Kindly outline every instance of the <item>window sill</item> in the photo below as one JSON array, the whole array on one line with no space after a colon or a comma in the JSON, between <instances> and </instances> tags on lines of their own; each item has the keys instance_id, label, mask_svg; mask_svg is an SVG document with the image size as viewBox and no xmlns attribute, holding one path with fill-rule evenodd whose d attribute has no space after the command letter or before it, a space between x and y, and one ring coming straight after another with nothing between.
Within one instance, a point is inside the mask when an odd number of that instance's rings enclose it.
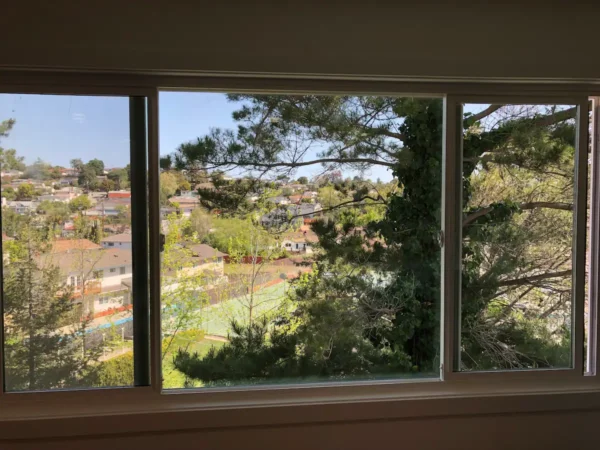
<instances>
[{"instance_id":1,"label":"window sill","mask_svg":"<svg viewBox=\"0 0 600 450\"><path fill-rule=\"evenodd\" d=\"M528 383L500 382L491 387L489 383L431 380L419 382L355 386L331 386L326 388L256 389L215 392L207 391L199 392L173 391L160 395L148 388L13 394L4 395L0 402L0 426L3 430L2 439L25 439L130 433L155 432L301 424L389 420L495 414L516 414L553 411L600 410L600 388L593 378L580 378L578 383L559 381Z\"/></svg>"}]
</instances>

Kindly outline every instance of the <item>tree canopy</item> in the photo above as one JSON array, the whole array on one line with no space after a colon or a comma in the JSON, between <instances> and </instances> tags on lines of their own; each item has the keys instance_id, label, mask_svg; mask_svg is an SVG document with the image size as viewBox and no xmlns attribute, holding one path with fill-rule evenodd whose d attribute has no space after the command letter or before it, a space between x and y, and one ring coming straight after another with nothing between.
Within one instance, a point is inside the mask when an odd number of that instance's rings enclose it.
<instances>
[{"instance_id":1,"label":"tree canopy","mask_svg":"<svg viewBox=\"0 0 600 450\"><path fill-rule=\"evenodd\" d=\"M290 294L294 307L276 319L246 327L234 325L230 343L202 358L182 352L176 359L176 366L187 375L207 382L260 381L273 376L328 377L370 376L411 372L434 373L439 367L441 217L443 116L441 100L384 97L241 95L228 95L228 99L241 105L233 116L238 125L236 130L213 129L209 134L182 145L168 158L173 168L190 171L236 170L254 183L293 175L296 170L309 166L321 167L322 173L313 181L321 186L319 197L329 201L328 210L348 211L367 201L383 209L359 225L356 214L344 214L343 222L327 213L312 225L322 250L316 255L314 271L299 278ZM462 292L462 368L482 370L562 366L569 357L570 325L571 227L573 203L574 107L490 105L464 113ZM376 166L392 171L393 187L382 189L373 182L344 190L341 173L348 170L362 172ZM221 184L218 189L202 192L202 201L223 212L235 211L241 198L238 181Z\"/></svg>"}]
</instances>

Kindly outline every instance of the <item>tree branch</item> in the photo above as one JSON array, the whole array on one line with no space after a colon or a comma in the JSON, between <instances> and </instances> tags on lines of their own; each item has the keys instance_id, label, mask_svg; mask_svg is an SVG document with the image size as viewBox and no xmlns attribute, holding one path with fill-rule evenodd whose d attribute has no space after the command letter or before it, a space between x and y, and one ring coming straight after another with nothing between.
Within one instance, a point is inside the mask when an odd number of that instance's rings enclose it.
<instances>
[{"instance_id":1,"label":"tree branch","mask_svg":"<svg viewBox=\"0 0 600 450\"><path fill-rule=\"evenodd\" d=\"M554 202L526 202L518 205L519 209L524 210L529 210L539 208L544 208L561 210L572 211L573 209L573 205L568 203ZM466 217L463 221L463 227L467 226L479 218L486 215L494 209L493 205L488 207L482 208Z\"/></svg>"},{"instance_id":2,"label":"tree branch","mask_svg":"<svg viewBox=\"0 0 600 450\"><path fill-rule=\"evenodd\" d=\"M260 167L270 169L281 167L297 168L310 165L334 163L342 164L355 163L366 163L376 165L381 165L389 167L395 167L394 163L379 160L370 158L325 158L316 160L293 162L277 162L271 163L249 162L235 162L233 161L213 162L211 168L218 168L224 166L245 166Z\"/></svg>"},{"instance_id":3,"label":"tree branch","mask_svg":"<svg viewBox=\"0 0 600 450\"><path fill-rule=\"evenodd\" d=\"M463 124L464 127L468 127L478 121L488 116L496 111L504 105L499 105L491 105L477 114L474 114L464 119Z\"/></svg>"},{"instance_id":4,"label":"tree branch","mask_svg":"<svg viewBox=\"0 0 600 450\"><path fill-rule=\"evenodd\" d=\"M546 273L537 275L509 280L500 281L497 285L498 287L507 286L516 286L530 284L536 281L552 278L559 278L568 276L572 274L572 270L562 270L564 271Z\"/></svg>"}]
</instances>

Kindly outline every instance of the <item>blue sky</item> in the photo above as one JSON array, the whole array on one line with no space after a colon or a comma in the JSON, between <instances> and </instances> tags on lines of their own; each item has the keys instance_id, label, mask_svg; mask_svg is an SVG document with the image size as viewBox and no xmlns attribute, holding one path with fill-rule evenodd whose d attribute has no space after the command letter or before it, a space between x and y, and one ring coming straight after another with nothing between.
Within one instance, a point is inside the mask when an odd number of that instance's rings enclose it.
<instances>
[{"instance_id":1,"label":"blue sky","mask_svg":"<svg viewBox=\"0 0 600 450\"><path fill-rule=\"evenodd\" d=\"M16 124L8 137L0 139L0 147L16 149L18 154L24 156L28 164L39 158L54 165L68 167L71 159L79 158L86 162L94 157L103 160L106 167L122 167L129 163L129 133L128 98L58 95L0 94L0 121L10 118L16 119ZM240 105L226 101L225 94L185 92L162 92L160 96L160 154L172 153L181 143L190 141L209 132L210 128L236 128L231 115ZM383 168L377 167L364 176L386 180L391 179L391 174ZM295 176L320 174L321 168L316 166L298 171ZM349 172L344 175L355 175Z\"/></svg>"}]
</instances>

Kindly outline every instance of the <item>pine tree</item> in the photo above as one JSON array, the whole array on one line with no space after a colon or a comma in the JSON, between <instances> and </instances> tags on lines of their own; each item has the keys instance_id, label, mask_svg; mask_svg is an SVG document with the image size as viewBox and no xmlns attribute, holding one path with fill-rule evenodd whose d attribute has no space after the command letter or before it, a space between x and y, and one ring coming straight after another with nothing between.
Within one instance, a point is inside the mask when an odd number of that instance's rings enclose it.
<instances>
[{"instance_id":1,"label":"pine tree","mask_svg":"<svg viewBox=\"0 0 600 450\"><path fill-rule=\"evenodd\" d=\"M340 377L416 371L433 372L439 369L439 355L442 164L442 101L438 99L411 99L379 97L231 95L228 99L245 103L233 118L242 123L237 132L218 130L194 142L182 144L173 158L180 167L215 167L281 175L307 165L322 165L332 174L340 167L357 170L379 166L392 171L397 188L381 194L375 189L354 189L350 200L332 203L324 213L370 203L384 207L384 213L359 230L351 215L335 216L312 224L322 249L312 273L300 278L292 295L295 307L293 313L263 324L255 323L249 328L235 326L230 344L201 358L181 352L175 365L187 375L211 382L263 379L279 375ZM570 313L570 226L572 215L575 108L532 108L516 111L493 104L478 113L464 116L462 330L463 367L481 369L544 367L560 366L568 356L569 326L557 326L552 330L542 321L551 315ZM204 192L203 202L213 202L215 208L228 212L227 185L216 193ZM306 158L314 153L292 149L309 148L312 142L319 142L319 153L312 159ZM337 175L331 186L344 196L343 184ZM238 337L252 335L252 347L246 347ZM531 314L521 314L518 303L526 302Z\"/></svg>"},{"instance_id":2,"label":"pine tree","mask_svg":"<svg viewBox=\"0 0 600 450\"><path fill-rule=\"evenodd\" d=\"M86 349L84 340L87 321L80 321L77 315L72 293L62 278L59 269L45 261L44 253L48 246L42 231L29 221L20 231L16 245L11 246L10 262L4 268L5 366L6 386L8 391L29 390L39 390L89 385L99 353L97 349Z\"/></svg>"}]
</instances>

